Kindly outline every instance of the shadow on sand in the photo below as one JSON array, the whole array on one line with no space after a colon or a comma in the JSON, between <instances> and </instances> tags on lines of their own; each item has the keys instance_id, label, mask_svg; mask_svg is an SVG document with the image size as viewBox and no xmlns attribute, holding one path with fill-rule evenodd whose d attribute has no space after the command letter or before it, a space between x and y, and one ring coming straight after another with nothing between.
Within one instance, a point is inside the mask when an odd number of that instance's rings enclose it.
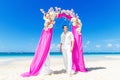
<instances>
[{"instance_id":1,"label":"shadow on sand","mask_svg":"<svg viewBox=\"0 0 120 80\"><path fill-rule=\"evenodd\" d=\"M106 67L89 67L91 68L87 68L88 72L95 70L106 69Z\"/></svg>"},{"instance_id":2,"label":"shadow on sand","mask_svg":"<svg viewBox=\"0 0 120 80\"><path fill-rule=\"evenodd\" d=\"M89 67L91 68L87 68L88 72L96 70L105 69L107 68L105 67ZM65 69L61 69L63 70L53 71L54 74L61 74L66 72Z\"/></svg>"},{"instance_id":3,"label":"shadow on sand","mask_svg":"<svg viewBox=\"0 0 120 80\"><path fill-rule=\"evenodd\" d=\"M65 69L61 69L63 70L53 71L54 74L61 74L66 72Z\"/></svg>"}]
</instances>

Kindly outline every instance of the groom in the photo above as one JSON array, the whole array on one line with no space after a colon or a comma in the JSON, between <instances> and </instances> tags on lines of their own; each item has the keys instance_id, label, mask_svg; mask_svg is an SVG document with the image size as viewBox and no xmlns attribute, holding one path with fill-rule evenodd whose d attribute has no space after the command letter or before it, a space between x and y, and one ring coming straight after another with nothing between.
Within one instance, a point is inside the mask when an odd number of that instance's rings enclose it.
<instances>
[{"instance_id":1,"label":"groom","mask_svg":"<svg viewBox=\"0 0 120 80\"><path fill-rule=\"evenodd\" d=\"M64 63L65 69L68 74L72 74L72 52L74 44L74 37L72 33L73 32L68 31L68 28L65 24L63 27L64 32L61 34L61 38L60 49L61 53L62 51Z\"/></svg>"}]
</instances>

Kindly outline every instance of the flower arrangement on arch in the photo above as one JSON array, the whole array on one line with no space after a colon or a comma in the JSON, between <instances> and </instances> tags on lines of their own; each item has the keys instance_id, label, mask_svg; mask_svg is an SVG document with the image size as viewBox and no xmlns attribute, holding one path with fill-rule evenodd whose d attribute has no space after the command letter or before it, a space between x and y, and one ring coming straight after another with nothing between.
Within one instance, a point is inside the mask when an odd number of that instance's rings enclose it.
<instances>
[{"instance_id":1,"label":"flower arrangement on arch","mask_svg":"<svg viewBox=\"0 0 120 80\"><path fill-rule=\"evenodd\" d=\"M46 12L42 9L39 10L44 14L43 18L45 21L44 25L44 29L47 30L50 28L52 28L55 23L54 19L55 21L55 18L57 18L59 14L64 14L71 17L71 19L70 19L73 26L73 27L77 27L76 30L79 34L81 31L82 25L81 20L80 20L78 15L74 13L74 10L73 9L69 10L65 10L57 7L54 8L52 7Z\"/></svg>"}]
</instances>

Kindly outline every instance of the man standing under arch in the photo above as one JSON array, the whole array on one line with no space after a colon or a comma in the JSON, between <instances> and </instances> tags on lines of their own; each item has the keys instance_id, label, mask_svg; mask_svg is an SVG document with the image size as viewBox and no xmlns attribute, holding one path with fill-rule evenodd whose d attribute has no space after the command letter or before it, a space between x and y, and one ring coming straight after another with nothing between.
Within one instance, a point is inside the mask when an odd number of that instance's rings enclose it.
<instances>
[{"instance_id":1,"label":"man standing under arch","mask_svg":"<svg viewBox=\"0 0 120 80\"><path fill-rule=\"evenodd\" d=\"M61 38L60 49L61 53L62 51L64 63L65 69L68 74L72 74L72 52L74 44L74 37L72 33L73 32L68 31L68 28L65 24L63 27L64 32L61 34Z\"/></svg>"}]
</instances>

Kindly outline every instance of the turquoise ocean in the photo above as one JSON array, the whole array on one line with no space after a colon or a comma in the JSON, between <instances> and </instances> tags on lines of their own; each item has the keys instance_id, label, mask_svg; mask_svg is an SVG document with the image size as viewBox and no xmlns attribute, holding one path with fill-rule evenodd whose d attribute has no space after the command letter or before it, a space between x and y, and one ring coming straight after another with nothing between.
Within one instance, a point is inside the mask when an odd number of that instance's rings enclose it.
<instances>
[{"instance_id":1,"label":"turquoise ocean","mask_svg":"<svg viewBox=\"0 0 120 80\"><path fill-rule=\"evenodd\" d=\"M34 52L0 52L0 57L4 57L2 58L7 57L33 57L34 56ZM84 52L84 56L87 57L100 56L120 56L120 52ZM55 57L61 57L62 55L62 53L60 52L50 52L50 56Z\"/></svg>"}]
</instances>

